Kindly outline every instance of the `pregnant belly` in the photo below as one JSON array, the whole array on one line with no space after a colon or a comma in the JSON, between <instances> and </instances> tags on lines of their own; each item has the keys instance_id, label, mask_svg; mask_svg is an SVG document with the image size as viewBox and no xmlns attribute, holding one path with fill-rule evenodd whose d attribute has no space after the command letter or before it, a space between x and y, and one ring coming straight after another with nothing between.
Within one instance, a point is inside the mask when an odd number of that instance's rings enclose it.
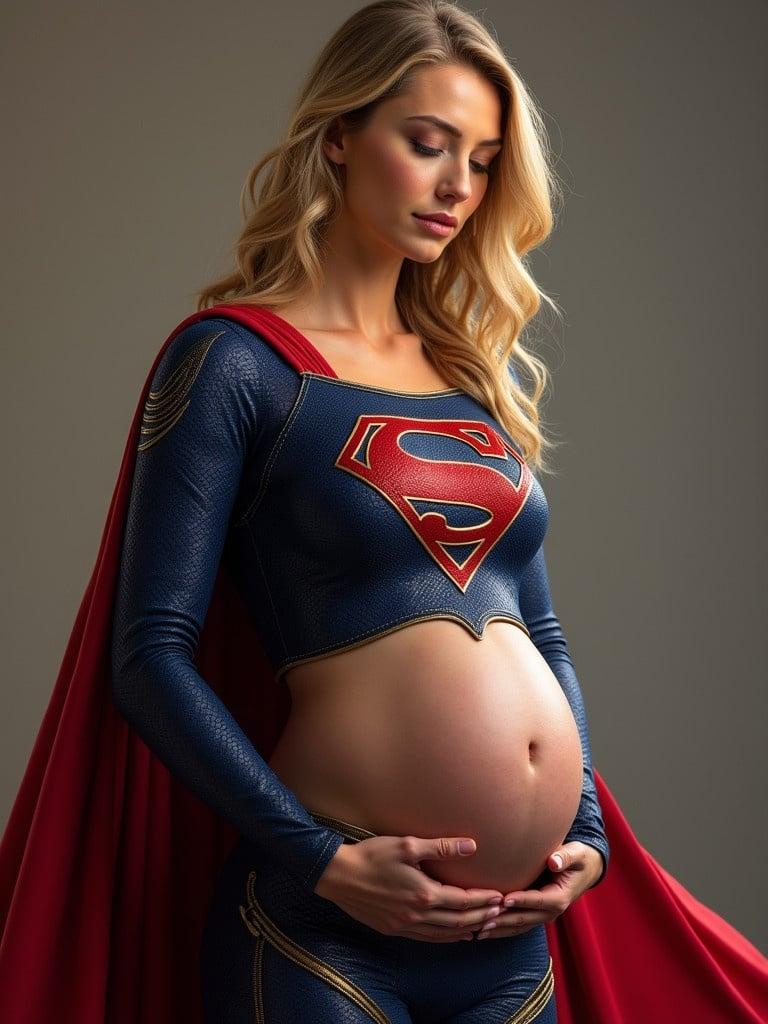
<instances>
[{"instance_id":1,"label":"pregnant belly","mask_svg":"<svg viewBox=\"0 0 768 1024\"><path fill-rule=\"evenodd\" d=\"M358 648L294 668L286 677L293 698L290 717L269 764L310 811L336 817L382 835L475 838L478 850L470 857L420 862L423 870L440 881L465 887L480 886L506 891L529 887L545 869L547 856L562 842L578 811L583 779L582 753L577 727L558 681L526 634L510 623L490 622L480 642L454 621L434 620L409 626Z\"/></svg>"}]
</instances>

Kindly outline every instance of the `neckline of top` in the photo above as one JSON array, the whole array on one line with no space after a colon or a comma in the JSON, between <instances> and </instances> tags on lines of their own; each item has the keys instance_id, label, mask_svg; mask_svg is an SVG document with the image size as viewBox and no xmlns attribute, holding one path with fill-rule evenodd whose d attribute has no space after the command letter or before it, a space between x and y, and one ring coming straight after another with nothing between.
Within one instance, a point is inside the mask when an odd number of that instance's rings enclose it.
<instances>
[{"instance_id":1,"label":"neckline of top","mask_svg":"<svg viewBox=\"0 0 768 1024\"><path fill-rule=\"evenodd\" d=\"M376 385L344 379L335 375L329 375L312 371L302 371L302 376L322 381L326 381L334 385L343 386L360 390L371 391L399 397L401 396L413 398L425 398L465 394L464 390L458 387L446 389L424 392L405 391L386 388Z\"/></svg>"},{"instance_id":2,"label":"neckline of top","mask_svg":"<svg viewBox=\"0 0 768 1024\"><path fill-rule=\"evenodd\" d=\"M320 371L304 371L304 375L308 375L320 378L328 378L340 384L352 387L368 389L393 395L415 397L427 397L451 395L464 393L463 389L455 386L451 388L426 391L408 391L387 388L380 386L341 378L313 342L294 325L271 309L264 306L258 305L260 311L277 320L286 331L293 336L296 341L306 346L315 354L321 368Z\"/></svg>"}]
</instances>

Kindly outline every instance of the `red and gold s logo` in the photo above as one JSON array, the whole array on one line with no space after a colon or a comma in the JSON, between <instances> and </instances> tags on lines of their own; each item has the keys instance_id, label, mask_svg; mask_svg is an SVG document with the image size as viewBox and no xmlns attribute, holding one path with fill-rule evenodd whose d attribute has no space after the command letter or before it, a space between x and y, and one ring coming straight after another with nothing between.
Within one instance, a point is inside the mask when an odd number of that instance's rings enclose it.
<instances>
[{"instance_id":1,"label":"red and gold s logo","mask_svg":"<svg viewBox=\"0 0 768 1024\"><path fill-rule=\"evenodd\" d=\"M384 496L403 517L429 554L464 593L479 566L521 511L530 492L533 478L525 461L497 431L481 420L439 420L383 415L360 415L334 465L366 482ZM477 462L422 458L403 450L399 439L411 432L455 438L467 445L479 456ZM460 506L464 509L477 509L484 513L483 522L469 526L451 526L443 513L430 510L419 512L416 505L426 502ZM489 460L501 460L504 469L495 468ZM510 459L517 464L515 474L509 474Z\"/></svg>"}]
</instances>

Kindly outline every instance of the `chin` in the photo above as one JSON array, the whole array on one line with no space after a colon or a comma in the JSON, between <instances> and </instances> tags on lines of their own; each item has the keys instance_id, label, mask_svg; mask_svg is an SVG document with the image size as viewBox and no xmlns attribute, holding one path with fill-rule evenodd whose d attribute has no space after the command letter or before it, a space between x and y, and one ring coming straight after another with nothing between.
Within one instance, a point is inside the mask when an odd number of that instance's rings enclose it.
<instances>
[{"instance_id":1,"label":"chin","mask_svg":"<svg viewBox=\"0 0 768 1024\"><path fill-rule=\"evenodd\" d=\"M404 255L413 262L418 263L426 264L437 261L440 257L447 246L436 244L430 247L430 251L426 251L425 246Z\"/></svg>"}]
</instances>

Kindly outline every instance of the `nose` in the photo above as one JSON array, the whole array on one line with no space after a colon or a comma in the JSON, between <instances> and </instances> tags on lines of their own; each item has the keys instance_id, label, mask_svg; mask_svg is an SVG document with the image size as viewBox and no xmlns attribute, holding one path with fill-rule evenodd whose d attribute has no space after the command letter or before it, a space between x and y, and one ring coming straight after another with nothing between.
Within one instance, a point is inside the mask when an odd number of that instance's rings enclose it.
<instances>
[{"instance_id":1,"label":"nose","mask_svg":"<svg viewBox=\"0 0 768 1024\"><path fill-rule=\"evenodd\" d=\"M444 197L450 197L459 202L468 199L472 194L470 174L468 170L457 169L454 173L448 176L438 187L436 191L439 196Z\"/></svg>"}]
</instances>

